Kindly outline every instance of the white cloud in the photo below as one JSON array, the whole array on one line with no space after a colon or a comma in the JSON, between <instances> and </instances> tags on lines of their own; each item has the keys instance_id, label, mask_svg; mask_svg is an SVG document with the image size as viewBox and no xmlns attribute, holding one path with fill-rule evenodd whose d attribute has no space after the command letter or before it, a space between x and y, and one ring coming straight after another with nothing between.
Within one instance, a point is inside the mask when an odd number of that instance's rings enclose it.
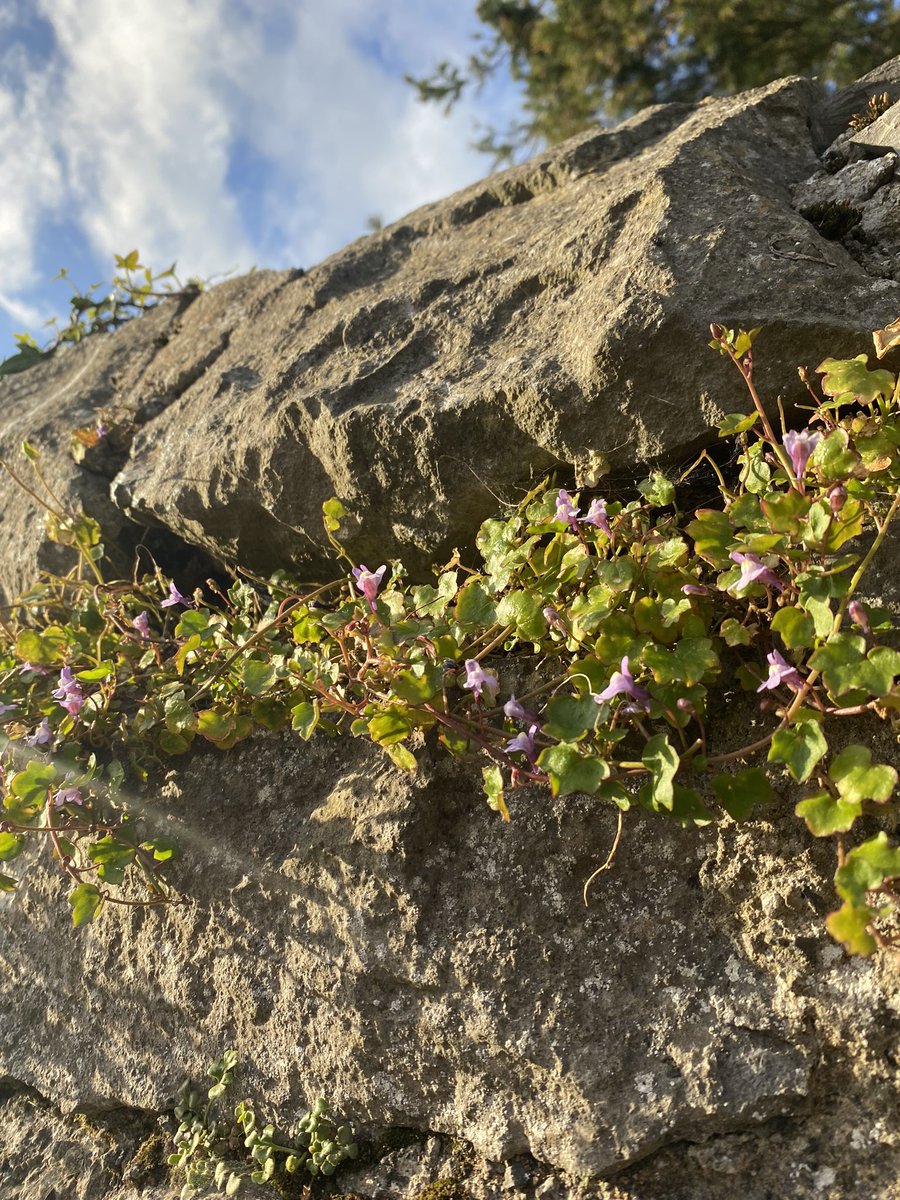
<instances>
[{"instance_id":1,"label":"white cloud","mask_svg":"<svg viewBox=\"0 0 900 1200\"><path fill-rule=\"evenodd\" d=\"M472 111L465 103L451 119L417 101L402 73L426 73L438 58L466 59L475 22L472 9L455 0L302 0L156 0L132 4L101 0L0 0L0 23L8 49L0 54L0 178L15 181L0 192L0 308L24 303L16 294L74 257L57 244L50 269L40 258L47 219L80 232L100 262L138 246L145 261L162 266L177 258L181 274L210 275L235 266L311 264L365 231L366 216L377 214L388 220L484 175L488 162L471 149ZM54 32L41 43L53 49L37 64L27 35L16 49L10 11L33 24L39 15Z\"/></svg>"}]
</instances>

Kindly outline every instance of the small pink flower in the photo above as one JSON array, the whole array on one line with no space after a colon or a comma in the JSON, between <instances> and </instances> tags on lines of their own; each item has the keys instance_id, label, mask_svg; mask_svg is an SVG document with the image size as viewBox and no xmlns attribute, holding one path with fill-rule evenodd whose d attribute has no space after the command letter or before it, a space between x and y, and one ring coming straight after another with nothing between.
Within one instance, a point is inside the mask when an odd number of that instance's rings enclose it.
<instances>
[{"instance_id":1,"label":"small pink flower","mask_svg":"<svg viewBox=\"0 0 900 1200\"><path fill-rule=\"evenodd\" d=\"M793 468L798 481L802 481L809 459L821 437L821 433L804 430L800 432L790 431L784 435L784 447L790 457Z\"/></svg>"},{"instance_id":2,"label":"small pink flower","mask_svg":"<svg viewBox=\"0 0 900 1200\"><path fill-rule=\"evenodd\" d=\"M788 686L792 691L798 691L802 686L802 680L796 668L786 661L777 649L766 656L769 664L769 673L767 679L763 681L756 691L770 690L782 685Z\"/></svg>"},{"instance_id":3,"label":"small pink flower","mask_svg":"<svg viewBox=\"0 0 900 1200\"><path fill-rule=\"evenodd\" d=\"M181 605L187 607L191 606L190 602L182 595L173 581L169 585L169 594L167 598L161 602L160 607L165 608Z\"/></svg>"},{"instance_id":4,"label":"small pink flower","mask_svg":"<svg viewBox=\"0 0 900 1200\"><path fill-rule=\"evenodd\" d=\"M65 804L73 804L81 806L84 804L80 789L76 787L65 787L58 790L53 796L53 801L57 808Z\"/></svg>"},{"instance_id":5,"label":"small pink flower","mask_svg":"<svg viewBox=\"0 0 900 1200\"><path fill-rule=\"evenodd\" d=\"M730 586L729 591L739 594L754 583L770 586L783 591L783 586L773 572L757 555L739 552L732 552L729 557L740 565L741 571L740 579Z\"/></svg>"},{"instance_id":6,"label":"small pink flower","mask_svg":"<svg viewBox=\"0 0 900 1200\"><path fill-rule=\"evenodd\" d=\"M361 564L359 568L353 568L351 573L359 588L368 603L372 613L376 613L375 599L387 568L384 564L375 572L370 572L365 565Z\"/></svg>"},{"instance_id":7,"label":"small pink flower","mask_svg":"<svg viewBox=\"0 0 900 1200\"><path fill-rule=\"evenodd\" d=\"M59 674L58 688L50 693L68 713L74 717L78 715L83 703L83 695L80 683L75 679L69 667L64 667Z\"/></svg>"},{"instance_id":8,"label":"small pink flower","mask_svg":"<svg viewBox=\"0 0 900 1200\"><path fill-rule=\"evenodd\" d=\"M556 512L556 519L560 521L568 523L573 532L578 533L578 523L577 516L580 510L574 506L568 492L564 489L560 489L558 493Z\"/></svg>"},{"instance_id":9,"label":"small pink flower","mask_svg":"<svg viewBox=\"0 0 900 1200\"><path fill-rule=\"evenodd\" d=\"M142 640L150 640L150 633L148 613L144 611L131 621L132 626L140 635Z\"/></svg>"},{"instance_id":10,"label":"small pink flower","mask_svg":"<svg viewBox=\"0 0 900 1200\"><path fill-rule=\"evenodd\" d=\"M494 697L499 689L499 685L497 677L494 673L485 671L477 660L470 659L465 661L466 678L462 686L471 689L476 698L480 699L483 691L488 693L489 699L493 702Z\"/></svg>"},{"instance_id":11,"label":"small pink flower","mask_svg":"<svg viewBox=\"0 0 900 1200\"><path fill-rule=\"evenodd\" d=\"M621 669L614 672L607 687L600 693L591 693L592 699L598 704L621 695L627 695L636 705L645 710L649 708L649 693L641 686L636 684L629 666L629 656L624 656L621 661Z\"/></svg>"},{"instance_id":12,"label":"small pink flower","mask_svg":"<svg viewBox=\"0 0 900 1200\"><path fill-rule=\"evenodd\" d=\"M32 733L24 739L27 745L34 747L47 745L51 744L54 739L54 735L49 725L48 719L45 716L41 722Z\"/></svg>"},{"instance_id":13,"label":"small pink flower","mask_svg":"<svg viewBox=\"0 0 900 1200\"><path fill-rule=\"evenodd\" d=\"M584 519L585 523L593 524L604 532L609 540L613 541L613 535L609 524L608 515L605 503L601 498L595 498L591 503L587 514Z\"/></svg>"}]
</instances>

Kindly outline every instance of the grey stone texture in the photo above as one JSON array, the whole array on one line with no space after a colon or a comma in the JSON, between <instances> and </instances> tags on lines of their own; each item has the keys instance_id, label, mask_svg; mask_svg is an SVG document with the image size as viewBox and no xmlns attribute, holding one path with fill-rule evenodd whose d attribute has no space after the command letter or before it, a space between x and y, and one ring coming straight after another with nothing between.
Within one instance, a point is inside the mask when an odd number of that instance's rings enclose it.
<instances>
[{"instance_id":1,"label":"grey stone texture","mask_svg":"<svg viewBox=\"0 0 900 1200\"><path fill-rule=\"evenodd\" d=\"M185 546L262 573L286 566L311 577L324 570L321 502L335 495L353 512L342 535L357 561L401 556L418 574L470 539L479 521L552 467L592 481L657 458L678 461L709 437L710 419L748 403L735 372L706 348L709 322L764 327L757 344L759 384L766 397L801 398L796 365L815 366L824 354L855 354L900 311L896 190L883 164L865 172L864 240L829 241L791 204L791 190L821 170L808 127L824 102L814 82L791 78L735 97L647 109L615 129L586 133L359 240L308 272L255 273L156 312L111 336L89 341L18 377L0 380L0 403L8 417L0 442L4 457L13 461L24 435L43 448L48 479L65 501L80 499L104 521L125 565L149 526L151 546ZM0 487L6 514L0 530L0 579L9 591L28 585L35 563L36 505L6 478ZM68 458L68 430L100 408L114 414L115 434L77 470Z\"/></svg>"},{"instance_id":2,"label":"grey stone texture","mask_svg":"<svg viewBox=\"0 0 900 1200\"><path fill-rule=\"evenodd\" d=\"M895 960L850 960L824 934L823 916L834 904L832 846L812 839L791 812L797 796L777 774L778 803L752 823L690 831L630 813L616 858L583 906L580 889L612 845L616 813L585 797L517 791L508 827L486 808L475 771L419 748L420 772L409 778L367 743L270 735L223 754L197 750L131 798L150 825L186 849L178 876L189 902L162 912L118 908L73 934L61 879L42 859L24 858L22 888L0 899L0 1200L175 1200L159 1140L178 1085L232 1045L241 1059L237 1092L287 1126L321 1093L370 1140L366 1160L341 1169L335 1193L372 1200L734 1200L899 1200L900 1001ZM41 446L44 477L63 505L82 505L100 520L123 571L136 553L155 553L168 573L193 552L256 569L322 569L321 501L336 494L361 518L347 530L348 549L373 565L396 552L422 571L533 475L555 465L590 478L685 454L704 439L711 416L745 406L736 375L705 348L709 320L763 328L757 352L762 390L791 396L797 364L870 348L869 331L898 317L900 286L887 252L899 229L889 148L842 176L822 171L817 138L841 104L794 78L734 98L650 109L613 130L585 134L361 240L308 272L260 272L160 308L111 336L89 341L0 386L2 455L11 466L23 437ZM28 585L38 566L66 567L66 555L39 539L40 504L8 480L1 483L0 576L9 593ZM793 204L826 177L852 187L861 229L829 241ZM757 716L755 699L724 692L720 712L722 743L738 745ZM109 415L114 431L77 468L68 453L70 429ZM896 760L896 740L881 724L858 730L884 762ZM896 607L896 544L874 582Z\"/></svg>"}]
</instances>

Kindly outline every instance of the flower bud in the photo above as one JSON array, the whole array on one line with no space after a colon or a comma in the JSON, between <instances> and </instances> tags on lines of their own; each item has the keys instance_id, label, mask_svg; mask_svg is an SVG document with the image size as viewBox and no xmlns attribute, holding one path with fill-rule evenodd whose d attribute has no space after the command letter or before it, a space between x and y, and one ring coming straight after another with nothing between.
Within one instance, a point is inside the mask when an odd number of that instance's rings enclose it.
<instances>
[{"instance_id":1,"label":"flower bud","mask_svg":"<svg viewBox=\"0 0 900 1200\"><path fill-rule=\"evenodd\" d=\"M828 498L832 513L836 514L841 511L847 498L847 492L845 488L837 484L828 489Z\"/></svg>"},{"instance_id":2,"label":"flower bud","mask_svg":"<svg viewBox=\"0 0 900 1200\"><path fill-rule=\"evenodd\" d=\"M853 622L867 635L871 635L872 631L869 619L865 609L862 604L855 600L850 602L848 608L848 612Z\"/></svg>"}]
</instances>

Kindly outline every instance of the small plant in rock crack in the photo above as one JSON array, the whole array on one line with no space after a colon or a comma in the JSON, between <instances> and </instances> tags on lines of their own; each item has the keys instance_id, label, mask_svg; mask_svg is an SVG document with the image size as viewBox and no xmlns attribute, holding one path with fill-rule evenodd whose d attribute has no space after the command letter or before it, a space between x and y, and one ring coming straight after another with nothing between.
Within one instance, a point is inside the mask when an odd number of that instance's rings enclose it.
<instances>
[{"instance_id":1,"label":"small plant in rock crack","mask_svg":"<svg viewBox=\"0 0 900 1200\"><path fill-rule=\"evenodd\" d=\"M233 1122L218 1118L213 1113L213 1107L232 1085L238 1055L232 1050L227 1050L222 1057L211 1063L208 1072L215 1082L207 1091L205 1105L199 1090L186 1081L180 1089L175 1114L180 1123L174 1138L177 1149L168 1159L170 1165L184 1170L187 1178L180 1197L187 1200L197 1191L214 1187L228 1195L237 1194L245 1177L257 1183L271 1183L279 1170L289 1175L305 1172L311 1177L332 1175L341 1162L358 1157L358 1147L349 1124L338 1124L330 1114L328 1102L321 1097L311 1110L301 1117L293 1134L282 1133L274 1124L260 1125L251 1102L245 1099L235 1107Z\"/></svg>"},{"instance_id":2,"label":"small plant in rock crack","mask_svg":"<svg viewBox=\"0 0 900 1200\"><path fill-rule=\"evenodd\" d=\"M871 733L853 722L880 720L894 758L900 720L900 650L891 613L864 601L864 582L900 508L900 383L889 370L869 368L865 354L802 372L810 396L805 428L774 427L754 381L753 345L756 334L712 326L712 348L732 361L751 398L750 411L729 413L717 428L734 446L735 477L727 479L708 449L677 479L654 470L627 501L539 485L503 516L485 521L475 539L483 562L472 568L454 557L430 584L408 584L399 560L373 568L351 562L338 539L345 510L336 498L323 504L324 526L340 565L332 582L300 588L286 573L185 595L160 571L127 581L105 581L99 528L89 517L68 511L46 486L36 449L25 447L41 491L20 483L47 505L49 535L70 546L79 561L66 576L45 575L0 621L0 764L5 771L0 860L13 863L28 842L47 845L74 887L69 897L76 926L92 920L105 904L157 904L176 897L166 877L175 847L144 828L128 807L131 782L202 741L226 751L255 730L291 728L303 739L342 732L374 741L398 768L414 772L420 745L481 758L487 803L508 821L521 788L543 786L556 796L583 792L622 815L637 806L684 826L745 820L773 798L781 775L803 789L795 810L812 834L835 842L837 907L826 926L850 952L864 954L898 943L900 849L890 835L896 812L897 767L874 757ZM756 699L758 727L750 739L717 732L722 679ZM701 465L718 478L717 503L681 511L682 486ZM900 339L880 330L879 355Z\"/></svg>"},{"instance_id":3,"label":"small plant in rock crack","mask_svg":"<svg viewBox=\"0 0 900 1200\"><path fill-rule=\"evenodd\" d=\"M64 345L77 342L90 335L114 330L163 299L195 295L207 285L203 280L191 279L184 285L177 279L175 263L163 271L155 273L140 261L139 251L135 249L126 255L115 255L116 273L109 284L92 283L84 293L71 282L68 272L64 267L54 279L67 281L72 289L69 305L69 320L61 327L55 319L49 323L54 327L54 336L41 348L30 334L16 334L17 352L0 362L0 376L19 373L48 358ZM102 288L102 295L94 294Z\"/></svg>"}]
</instances>

